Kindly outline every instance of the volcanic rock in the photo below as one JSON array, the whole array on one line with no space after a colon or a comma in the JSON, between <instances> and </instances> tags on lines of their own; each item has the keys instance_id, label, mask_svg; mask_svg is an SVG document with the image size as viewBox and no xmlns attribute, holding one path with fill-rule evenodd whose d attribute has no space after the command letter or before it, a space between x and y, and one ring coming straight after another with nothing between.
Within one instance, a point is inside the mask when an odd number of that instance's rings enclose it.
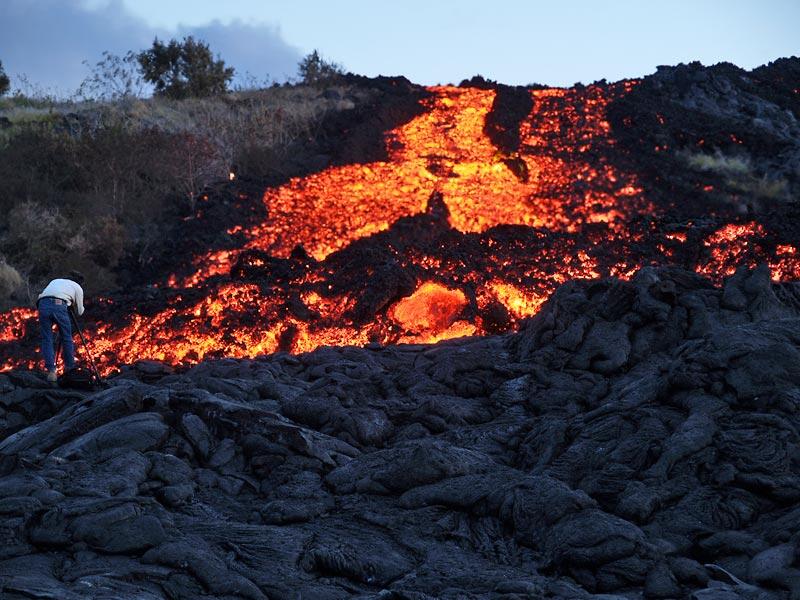
<instances>
[{"instance_id":1,"label":"volcanic rock","mask_svg":"<svg viewBox=\"0 0 800 600\"><path fill-rule=\"evenodd\" d=\"M645 268L630 280L574 281L563 285L519 333L422 345L325 348L298 357L280 353L255 359L208 361L172 375L153 367L126 369L98 393L49 390L34 373L14 372L2 376L5 436L0 445L0 589L4 598L507 598L795 598L800 594L800 332L799 285L773 284L761 269L739 271L719 287L683 270Z\"/></svg>"}]
</instances>

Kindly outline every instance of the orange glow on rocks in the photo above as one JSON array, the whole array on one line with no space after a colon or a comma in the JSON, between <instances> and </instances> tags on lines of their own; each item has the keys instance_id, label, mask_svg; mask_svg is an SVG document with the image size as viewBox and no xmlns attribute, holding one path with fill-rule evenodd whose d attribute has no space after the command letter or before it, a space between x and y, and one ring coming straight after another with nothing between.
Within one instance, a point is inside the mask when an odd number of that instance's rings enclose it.
<instances>
[{"instance_id":1,"label":"orange glow on rocks","mask_svg":"<svg viewBox=\"0 0 800 600\"><path fill-rule=\"evenodd\" d=\"M491 293L512 315L518 319L529 317L534 315L545 301L547 296L541 295L537 295L526 291L512 284L500 281L494 281L489 283L488 287Z\"/></svg>"},{"instance_id":2,"label":"orange glow on rocks","mask_svg":"<svg viewBox=\"0 0 800 600\"><path fill-rule=\"evenodd\" d=\"M209 357L227 356L239 358L277 351L281 324L270 323L269 303L262 301L258 287L253 285L227 284L219 288L214 295L210 295L180 311L172 308L146 318L136 314L127 325L118 329L101 326L94 340L94 348L103 364L103 357L113 354L121 363L131 363L142 358L154 359L172 363L194 363ZM240 326L246 322L259 323L258 327Z\"/></svg>"},{"instance_id":3,"label":"orange glow on rocks","mask_svg":"<svg viewBox=\"0 0 800 600\"><path fill-rule=\"evenodd\" d=\"M778 245L776 248L776 259L768 262L773 281L780 281L797 279L800 272L800 255L795 247L790 245Z\"/></svg>"},{"instance_id":4,"label":"orange glow on rocks","mask_svg":"<svg viewBox=\"0 0 800 600\"><path fill-rule=\"evenodd\" d=\"M699 265L696 269L698 273L717 280L734 273L738 265L745 261L752 264L748 252L756 241L764 236L766 232L758 223L751 222L742 224L728 224L716 231L705 239L703 243L709 252L709 260Z\"/></svg>"},{"instance_id":5,"label":"orange glow on rocks","mask_svg":"<svg viewBox=\"0 0 800 600\"><path fill-rule=\"evenodd\" d=\"M0 342L11 342L17 340L23 335L27 322L37 316L37 312L35 310L23 308L17 308L4 313L0 313Z\"/></svg>"},{"instance_id":6,"label":"orange glow on rocks","mask_svg":"<svg viewBox=\"0 0 800 600\"><path fill-rule=\"evenodd\" d=\"M778 245L775 250L775 257L771 259L763 243L767 233L763 226L752 221L746 223L725 225L709 236L703 243L708 250L709 258L697 266L695 271L716 281L733 274L738 266L745 265L752 267L759 263L767 263L774 281L800 278L800 258L795 247L791 245Z\"/></svg>"}]
</instances>

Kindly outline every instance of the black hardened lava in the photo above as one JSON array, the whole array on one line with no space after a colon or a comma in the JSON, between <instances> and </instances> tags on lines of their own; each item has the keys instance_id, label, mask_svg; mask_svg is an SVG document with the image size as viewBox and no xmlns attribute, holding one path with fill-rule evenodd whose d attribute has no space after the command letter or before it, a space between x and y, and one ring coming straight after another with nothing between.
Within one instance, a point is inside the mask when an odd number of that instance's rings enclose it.
<instances>
[{"instance_id":1,"label":"black hardened lava","mask_svg":"<svg viewBox=\"0 0 800 600\"><path fill-rule=\"evenodd\" d=\"M720 288L685 270L645 268L628 281L611 279L567 282L519 333L450 341L439 345L320 349L297 357L282 353L251 360L209 360L179 375L162 363L142 362L110 379L111 389L94 393L52 389L29 371L0 374L3 410L0 447L0 595L9 600L28 598L266 599L271 598L556 599L665 598L790 600L800 593L798 554L800 543L800 291L797 284L772 285L766 269L741 270Z\"/></svg>"}]
</instances>

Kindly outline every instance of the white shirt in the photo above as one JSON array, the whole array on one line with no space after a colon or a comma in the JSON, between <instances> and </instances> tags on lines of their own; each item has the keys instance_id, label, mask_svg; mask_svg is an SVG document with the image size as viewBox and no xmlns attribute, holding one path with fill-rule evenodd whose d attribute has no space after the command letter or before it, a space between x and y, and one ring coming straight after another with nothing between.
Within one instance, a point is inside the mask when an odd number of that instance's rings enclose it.
<instances>
[{"instance_id":1,"label":"white shirt","mask_svg":"<svg viewBox=\"0 0 800 600\"><path fill-rule=\"evenodd\" d=\"M38 297L38 299L45 297L52 297L59 298L66 301L69 306L74 305L78 316L82 315L84 312L83 300L84 296L81 286L77 283L68 279L54 279L48 284L44 290Z\"/></svg>"}]
</instances>

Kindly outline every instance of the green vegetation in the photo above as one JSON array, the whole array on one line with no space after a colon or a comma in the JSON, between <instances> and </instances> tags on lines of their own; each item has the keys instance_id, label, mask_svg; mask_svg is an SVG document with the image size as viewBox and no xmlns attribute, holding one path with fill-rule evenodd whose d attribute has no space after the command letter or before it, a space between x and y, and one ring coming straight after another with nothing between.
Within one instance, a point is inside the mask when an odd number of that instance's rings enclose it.
<instances>
[{"instance_id":1,"label":"green vegetation","mask_svg":"<svg viewBox=\"0 0 800 600\"><path fill-rule=\"evenodd\" d=\"M7 93L10 87L10 80L4 71L2 64L2 61L0 61L0 96L1 96Z\"/></svg>"},{"instance_id":2,"label":"green vegetation","mask_svg":"<svg viewBox=\"0 0 800 600\"><path fill-rule=\"evenodd\" d=\"M156 94L175 99L181 99L191 97L204 97L223 94L227 91L227 85L233 77L234 69L226 66L221 58L214 59L208 45L189 36L179 43L174 39L165 44L156 39L150 49L142 52L137 57L144 79L154 85Z\"/></svg>"},{"instance_id":3,"label":"green vegetation","mask_svg":"<svg viewBox=\"0 0 800 600\"><path fill-rule=\"evenodd\" d=\"M316 85L329 83L343 74L343 68L337 63L324 60L316 49L302 59L298 65L298 75L303 83L309 85Z\"/></svg>"},{"instance_id":4,"label":"green vegetation","mask_svg":"<svg viewBox=\"0 0 800 600\"><path fill-rule=\"evenodd\" d=\"M749 173L751 169L750 161L744 156L726 156L719 152L712 154L697 153L693 154L687 154L686 159L689 166L697 170L734 175L740 175Z\"/></svg>"},{"instance_id":5,"label":"green vegetation","mask_svg":"<svg viewBox=\"0 0 800 600\"><path fill-rule=\"evenodd\" d=\"M726 155L718 150L712 154L698 153L687 153L683 155L686 162L692 169L714 173L723 176L726 185L732 192L740 194L751 202L775 200L787 200L789 196L789 183L784 179L769 178L766 174L759 174L753 165L750 157L742 152L734 156Z\"/></svg>"}]
</instances>

